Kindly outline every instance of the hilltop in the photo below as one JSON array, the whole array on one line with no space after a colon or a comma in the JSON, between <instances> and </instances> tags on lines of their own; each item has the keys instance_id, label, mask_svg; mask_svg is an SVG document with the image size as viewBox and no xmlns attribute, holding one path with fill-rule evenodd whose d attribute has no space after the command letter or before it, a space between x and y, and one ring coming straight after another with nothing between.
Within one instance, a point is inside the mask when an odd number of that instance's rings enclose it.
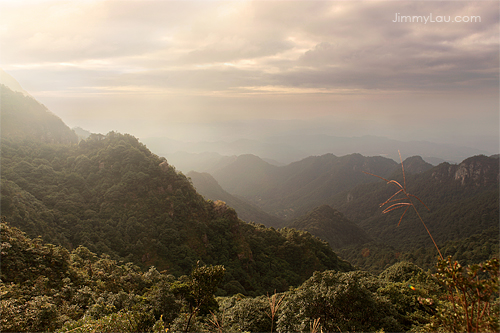
<instances>
[{"instance_id":1,"label":"hilltop","mask_svg":"<svg viewBox=\"0 0 500 333\"><path fill-rule=\"evenodd\" d=\"M45 241L72 249L82 245L98 255L105 254L116 260L132 262L145 269L152 265L171 274L178 276L189 273L196 262L225 266L227 270L222 289L226 293L261 294L278 290L286 290L291 286L300 284L317 270L333 269L344 271L352 269L349 263L340 260L326 243L305 232L291 229L277 230L242 222L232 208L221 202L208 201L198 194L190 181L164 159L154 154L136 138L130 135L111 132L106 135L93 134L78 143L76 136L62 121L33 99L6 89L1 90L8 96L9 113L16 116L1 122L3 126L13 126L14 130L2 132L2 213L7 222L27 233L29 237L41 236ZM45 120L37 123L27 122L20 124L15 121L28 118ZM45 123L58 125L46 127Z\"/></svg>"}]
</instances>

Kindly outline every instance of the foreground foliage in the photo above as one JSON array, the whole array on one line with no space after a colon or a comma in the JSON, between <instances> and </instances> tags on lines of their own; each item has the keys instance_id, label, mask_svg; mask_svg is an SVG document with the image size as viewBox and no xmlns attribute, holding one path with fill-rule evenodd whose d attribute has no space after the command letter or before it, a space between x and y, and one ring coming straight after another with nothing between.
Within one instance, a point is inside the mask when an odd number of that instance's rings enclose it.
<instances>
[{"instance_id":1,"label":"foreground foliage","mask_svg":"<svg viewBox=\"0 0 500 333\"><path fill-rule=\"evenodd\" d=\"M0 324L3 332L55 331L90 332L158 332L162 331L219 332L307 332L312 329L328 331L498 331L498 260L491 260L465 269L449 261L441 261L437 274L433 275L408 262L400 262L375 275L362 271L341 272L330 270L316 273L302 284L285 292L264 296L251 297L238 294L228 297L214 297L225 273L224 266L195 265L189 274L177 278L151 267L144 271L134 264L117 262L105 254L98 256L82 246L70 252L62 247L44 243L40 238L30 239L18 229L1 223L1 243Z\"/></svg>"},{"instance_id":2,"label":"foreground foliage","mask_svg":"<svg viewBox=\"0 0 500 333\"><path fill-rule=\"evenodd\" d=\"M178 280L173 276L158 272L153 266L143 273L138 266L128 263L119 263L105 255L98 256L81 246L70 252L61 247L43 243L40 238L30 240L20 230L1 223L1 284L0 323L3 332L68 330L80 332L89 332L97 330L104 332L164 331L164 323L170 325L177 321L185 325L183 320L187 317L218 309L214 294L224 275L224 268L220 266L196 266L189 276L181 276Z\"/></svg>"},{"instance_id":3,"label":"foreground foliage","mask_svg":"<svg viewBox=\"0 0 500 333\"><path fill-rule=\"evenodd\" d=\"M449 257L438 262L436 276L447 292L438 308L438 313L431 323L430 327L446 331L489 332L498 332L500 327L498 320L500 314L499 303L499 262L496 258L488 260L483 263L464 267Z\"/></svg>"}]
</instances>

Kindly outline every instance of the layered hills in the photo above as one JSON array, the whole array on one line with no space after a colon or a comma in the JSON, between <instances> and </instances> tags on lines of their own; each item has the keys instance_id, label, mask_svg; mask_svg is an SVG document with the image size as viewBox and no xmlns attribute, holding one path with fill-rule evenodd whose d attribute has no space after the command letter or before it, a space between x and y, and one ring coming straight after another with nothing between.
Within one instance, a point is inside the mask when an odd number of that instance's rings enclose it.
<instances>
[{"instance_id":1,"label":"layered hills","mask_svg":"<svg viewBox=\"0 0 500 333\"><path fill-rule=\"evenodd\" d=\"M403 210L384 214L379 206L400 189L373 175L395 180L404 185L409 193L417 195L425 205L415 199L415 205L439 246L449 247L450 242L458 242L473 235L482 239L481 234L486 230L496 237L488 242L498 242L499 190L499 170L498 155L489 156L479 155L468 158L458 164L442 163L434 167L417 155L403 160L405 178L401 166L392 160L379 157L366 157L356 154L339 157L328 154L321 156L313 156L286 166L272 165L253 155L240 156L215 173L215 177L224 190L272 215L285 219L287 226L307 230L341 249L342 256L353 262L362 262L365 268L373 266L367 253L375 260L378 272L407 254L411 260L418 259L413 253L419 249L427 253L437 253L426 229L413 210L407 212L402 222L398 225ZM314 223L314 228L309 228L304 224L294 224L295 220L315 220L310 216L319 206L330 205L345 217L346 224L355 224L374 241L356 245L351 233L336 233L344 242L332 242L329 238L328 224ZM496 252L489 247L484 251L491 255ZM481 258L485 257L470 253L469 258ZM431 265L433 258L427 256L426 264Z\"/></svg>"},{"instance_id":2,"label":"layered hills","mask_svg":"<svg viewBox=\"0 0 500 333\"><path fill-rule=\"evenodd\" d=\"M291 286L299 284L312 275L314 271L329 269L344 271L352 269L348 263L339 259L327 244L306 232L289 229L275 230L241 221L234 210L221 202L208 201L198 194L188 179L164 159L154 154L133 136L111 132L106 135L94 134L76 144L76 135L59 119L34 100L3 88L12 117L5 121L2 109L2 188L2 214L8 223L23 230L30 237L40 236L46 241L73 249L82 245L98 255L105 254L114 259L133 262L144 268L152 265L173 275L188 274L196 263L225 265L227 272L221 288L227 293L261 294L278 290L286 290ZM40 124L18 123L31 116L46 120ZM3 126L12 126L15 130L3 132ZM57 124L57 127L43 127L44 123Z\"/></svg>"},{"instance_id":3,"label":"layered hills","mask_svg":"<svg viewBox=\"0 0 500 333\"><path fill-rule=\"evenodd\" d=\"M388 175L396 169L397 163L390 159L382 157L365 157L359 154L348 155L340 157L330 154L319 156L314 156L280 167L272 165L253 155L240 155L234 162L215 172L213 176L223 188L230 193L244 198L265 211L284 219L294 219L323 204L329 204L335 195L362 183L374 182L373 176L365 175L362 171L378 174L384 176Z\"/></svg>"},{"instance_id":4,"label":"layered hills","mask_svg":"<svg viewBox=\"0 0 500 333\"><path fill-rule=\"evenodd\" d=\"M187 175L192 182L197 191L207 199L214 201L220 200L224 202L229 206L235 209L239 218L247 222L253 222L266 225L264 226L279 228L285 225L285 221L275 216L271 215L252 205L244 200L232 195L223 189L211 175L207 173L200 173L192 171L187 174Z\"/></svg>"}]
</instances>

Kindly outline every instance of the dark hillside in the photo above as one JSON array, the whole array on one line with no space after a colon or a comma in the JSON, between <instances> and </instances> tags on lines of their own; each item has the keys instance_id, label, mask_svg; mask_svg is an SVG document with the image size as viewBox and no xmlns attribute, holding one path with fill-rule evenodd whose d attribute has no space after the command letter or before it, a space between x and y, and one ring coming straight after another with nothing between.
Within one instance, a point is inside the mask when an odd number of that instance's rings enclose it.
<instances>
[{"instance_id":1,"label":"dark hillside","mask_svg":"<svg viewBox=\"0 0 500 333\"><path fill-rule=\"evenodd\" d=\"M302 230L305 230L318 237L328 242L333 249L337 249L349 246L363 244L372 240L365 231L355 224L344 217L343 214L327 205L324 205L317 208L305 215L295 220L290 226L290 227Z\"/></svg>"},{"instance_id":2,"label":"dark hillside","mask_svg":"<svg viewBox=\"0 0 500 333\"><path fill-rule=\"evenodd\" d=\"M429 208L429 212L416 199L415 202L430 231L438 243L459 239L480 233L484 230L498 225L499 219L499 170L498 159L481 155L469 158L457 165L443 163L420 174L406 175L407 192L417 195ZM429 236L413 211L409 211L399 227L396 227L402 211L397 211L382 215L378 205L390 197L397 189L391 184L386 184L382 181L374 184L361 185L336 197L332 202L332 206L344 213L348 219L354 221L372 236L385 244L401 249L406 249L433 246ZM401 169L390 178L403 183Z\"/></svg>"},{"instance_id":3,"label":"dark hillside","mask_svg":"<svg viewBox=\"0 0 500 333\"><path fill-rule=\"evenodd\" d=\"M54 145L31 141L15 142L7 140L2 146L2 212L13 225L27 231L30 236L41 236L48 241L74 248L82 245L99 254L105 253L116 259L132 261L144 268L152 265L176 275L187 274L198 260L208 264L224 264L227 270L225 288L228 293L238 292L256 294L287 289L302 282L316 270L332 269L349 270L351 265L339 260L326 244L304 232L268 229L247 224L238 219L234 210L223 204L208 202L196 192L189 180L163 159L153 154L134 137L111 132L107 135L93 135L74 146Z\"/></svg>"}]
</instances>

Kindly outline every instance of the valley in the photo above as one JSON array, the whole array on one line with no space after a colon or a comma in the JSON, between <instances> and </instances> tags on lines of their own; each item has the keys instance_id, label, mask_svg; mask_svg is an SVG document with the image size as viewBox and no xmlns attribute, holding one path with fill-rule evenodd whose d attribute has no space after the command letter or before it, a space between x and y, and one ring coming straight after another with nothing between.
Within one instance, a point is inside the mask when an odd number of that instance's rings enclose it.
<instances>
[{"instance_id":1,"label":"valley","mask_svg":"<svg viewBox=\"0 0 500 333\"><path fill-rule=\"evenodd\" d=\"M166 158L157 155L132 135L113 132L106 134L89 134L79 129L80 137L45 107L31 97L2 86L1 208L2 218L2 293L1 322L7 331L65 331L104 326L117 331L210 330L210 319L223 321L229 331L265 331L269 329L268 304L272 297L285 299L275 324L279 331L297 330L319 316L325 329L366 331L372 328L403 331L436 323L435 308L411 301L418 298L436 300L444 295L434 277L437 253L416 215L409 211L398 227L399 214L382 214L378 205L394 194L394 188L370 173L403 183L425 203L429 210L417 202L418 209L443 253L466 265L498 259L498 195L499 169L498 156L472 156L457 164L445 162L433 166L417 155L403 160L405 179L400 164L386 157L356 154L312 156L284 165L249 154L223 158L216 154L206 154L210 167L182 174ZM360 306L365 311L361 318L356 311ZM418 289L400 288L410 283ZM404 305L398 304L400 298L408 299Z\"/></svg>"},{"instance_id":2,"label":"valley","mask_svg":"<svg viewBox=\"0 0 500 333\"><path fill-rule=\"evenodd\" d=\"M449 332L500 333L500 1L275 1L5 0L0 5L0 332L111 333L230 333Z\"/></svg>"}]
</instances>

